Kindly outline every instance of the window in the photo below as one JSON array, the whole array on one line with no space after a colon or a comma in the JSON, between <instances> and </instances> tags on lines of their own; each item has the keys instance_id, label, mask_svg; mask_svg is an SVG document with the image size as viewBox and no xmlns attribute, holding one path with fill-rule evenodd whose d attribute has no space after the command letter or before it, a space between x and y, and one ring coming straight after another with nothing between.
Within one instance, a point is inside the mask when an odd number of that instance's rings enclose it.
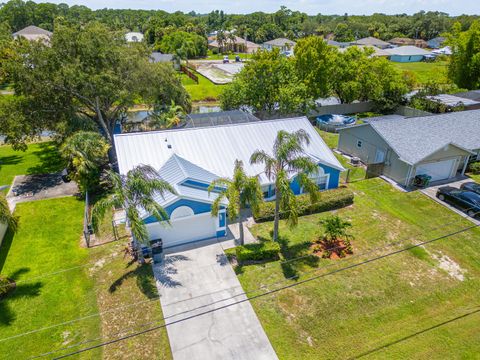
<instances>
[{"instance_id":1,"label":"window","mask_svg":"<svg viewBox=\"0 0 480 360\"><path fill-rule=\"evenodd\" d=\"M361 140L358 140L357 143L357 147L360 148L361 148L363 144Z\"/></svg>"}]
</instances>

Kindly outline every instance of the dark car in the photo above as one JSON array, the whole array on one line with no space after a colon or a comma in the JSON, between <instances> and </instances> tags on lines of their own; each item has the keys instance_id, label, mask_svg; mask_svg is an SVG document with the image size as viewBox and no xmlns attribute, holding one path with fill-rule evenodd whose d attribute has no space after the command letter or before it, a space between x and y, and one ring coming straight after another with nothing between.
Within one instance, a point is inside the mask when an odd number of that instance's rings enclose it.
<instances>
[{"instance_id":1,"label":"dark car","mask_svg":"<svg viewBox=\"0 0 480 360\"><path fill-rule=\"evenodd\" d=\"M461 189L466 191L470 191L476 193L476 194L480 194L480 184L478 184L474 182L470 182L466 183L463 183L460 188Z\"/></svg>"},{"instance_id":2,"label":"dark car","mask_svg":"<svg viewBox=\"0 0 480 360\"><path fill-rule=\"evenodd\" d=\"M470 216L473 217L478 216L480 212L480 195L471 191L467 191L447 186L438 189L436 196L441 200L451 204L464 211Z\"/></svg>"}]
</instances>

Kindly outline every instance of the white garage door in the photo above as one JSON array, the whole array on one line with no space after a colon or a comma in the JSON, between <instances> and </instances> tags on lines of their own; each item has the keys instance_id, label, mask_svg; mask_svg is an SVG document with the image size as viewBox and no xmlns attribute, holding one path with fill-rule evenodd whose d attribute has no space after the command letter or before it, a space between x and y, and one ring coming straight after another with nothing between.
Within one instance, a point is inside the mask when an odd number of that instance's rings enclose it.
<instances>
[{"instance_id":1,"label":"white garage door","mask_svg":"<svg viewBox=\"0 0 480 360\"><path fill-rule=\"evenodd\" d=\"M169 247L198 240L201 240L214 237L216 236L216 224L219 219L211 217L210 213L205 213L184 218L176 219L170 221L170 226L157 223L149 224L147 226L150 235L150 239L162 239L164 247Z\"/></svg>"},{"instance_id":2,"label":"white garage door","mask_svg":"<svg viewBox=\"0 0 480 360\"><path fill-rule=\"evenodd\" d=\"M431 181L435 181L442 180L450 178L456 161L455 159L450 159L452 160L448 160L423 164L418 166L416 170L416 175L428 175L432 177Z\"/></svg>"}]
</instances>

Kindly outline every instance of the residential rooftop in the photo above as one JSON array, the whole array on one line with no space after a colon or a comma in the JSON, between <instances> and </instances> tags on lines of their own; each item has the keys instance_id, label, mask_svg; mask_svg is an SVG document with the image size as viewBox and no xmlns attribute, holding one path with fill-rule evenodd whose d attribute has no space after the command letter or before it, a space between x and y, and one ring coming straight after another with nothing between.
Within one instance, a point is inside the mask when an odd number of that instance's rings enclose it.
<instances>
[{"instance_id":1,"label":"residential rooftop","mask_svg":"<svg viewBox=\"0 0 480 360\"><path fill-rule=\"evenodd\" d=\"M422 55L431 55L431 52L428 51L423 49L416 46L412 46L409 45L405 46L401 46L393 48L387 49L384 50L389 53L391 55L409 56Z\"/></svg>"}]
</instances>

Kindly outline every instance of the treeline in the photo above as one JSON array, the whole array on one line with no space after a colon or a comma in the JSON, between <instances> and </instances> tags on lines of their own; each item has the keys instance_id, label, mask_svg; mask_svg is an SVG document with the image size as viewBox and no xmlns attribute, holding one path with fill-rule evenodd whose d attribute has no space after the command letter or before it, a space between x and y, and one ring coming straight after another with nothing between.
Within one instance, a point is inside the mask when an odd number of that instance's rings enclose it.
<instances>
[{"instance_id":1,"label":"treeline","mask_svg":"<svg viewBox=\"0 0 480 360\"><path fill-rule=\"evenodd\" d=\"M110 9L92 10L85 6L61 4L41 3L37 4L32 1L12 0L0 6L0 23L7 22L12 31L17 31L29 25L35 25L48 30L54 30L55 20L61 18L66 22L83 25L93 21L99 21L114 30L141 31L146 34L148 44L160 44L164 36L176 31L182 31L206 37L209 32L217 30L236 30L239 36L255 42L260 43L279 37L295 39L313 35L333 36L337 41L348 41L368 36L373 36L386 40L396 37L407 37L428 40L451 30L454 23L459 22L464 32L478 16L465 15L453 17L441 12L420 12L413 15L400 14L396 15L375 14L367 16L337 15L312 15L282 7L274 13L257 12L245 15L227 14L222 11L214 11L208 14L199 14L192 12L186 14L181 12L170 13L160 10L128 10Z\"/></svg>"}]
</instances>

